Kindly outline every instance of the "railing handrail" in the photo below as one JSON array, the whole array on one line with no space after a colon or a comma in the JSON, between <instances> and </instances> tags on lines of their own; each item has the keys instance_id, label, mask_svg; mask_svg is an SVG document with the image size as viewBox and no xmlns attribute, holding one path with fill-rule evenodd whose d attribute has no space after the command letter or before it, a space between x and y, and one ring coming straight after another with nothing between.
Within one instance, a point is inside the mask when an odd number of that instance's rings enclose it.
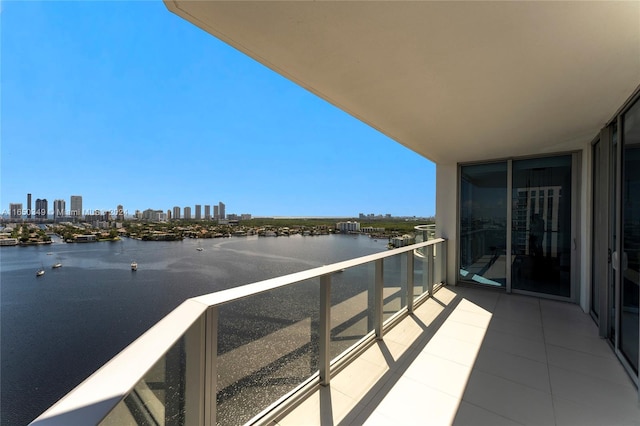
<instances>
[{"instance_id":1,"label":"railing handrail","mask_svg":"<svg viewBox=\"0 0 640 426\"><path fill-rule=\"evenodd\" d=\"M192 299L211 307L218 306L262 293L310 279L337 272L342 270L400 254L400 253L412 251L423 247L436 244L445 241L441 238L431 240L387 251L364 256L298 272L261 281L200 296L195 297Z\"/></svg>"},{"instance_id":2,"label":"railing handrail","mask_svg":"<svg viewBox=\"0 0 640 426\"><path fill-rule=\"evenodd\" d=\"M428 246L444 242L443 237L424 242L335 263L208 294L191 298L186 300L76 387L32 422L33 425L52 425L91 424L98 423L125 397L153 366L172 346L208 309L272 290L330 274Z\"/></svg>"},{"instance_id":3,"label":"railing handrail","mask_svg":"<svg viewBox=\"0 0 640 426\"><path fill-rule=\"evenodd\" d=\"M97 424L122 400L155 364L205 311L208 307L192 299L186 300L96 371L37 418L30 424L37 425L44 424L48 425Z\"/></svg>"}]
</instances>

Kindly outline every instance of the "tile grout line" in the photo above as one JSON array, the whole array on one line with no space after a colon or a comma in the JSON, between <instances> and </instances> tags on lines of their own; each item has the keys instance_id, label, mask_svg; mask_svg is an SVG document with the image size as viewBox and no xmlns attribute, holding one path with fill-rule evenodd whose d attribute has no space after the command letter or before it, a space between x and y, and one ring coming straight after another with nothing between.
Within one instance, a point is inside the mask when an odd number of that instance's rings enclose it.
<instances>
[{"instance_id":1,"label":"tile grout line","mask_svg":"<svg viewBox=\"0 0 640 426\"><path fill-rule=\"evenodd\" d=\"M549 357L547 349L547 345L546 336L545 329L546 331L545 322L542 316L542 308L538 299L538 306L540 310L540 317L542 325L543 340L544 344L545 363L547 371L547 375L549 386L551 399L552 411L555 426L557 426L558 422L554 396L554 390L552 385L549 364Z\"/></svg>"}]
</instances>

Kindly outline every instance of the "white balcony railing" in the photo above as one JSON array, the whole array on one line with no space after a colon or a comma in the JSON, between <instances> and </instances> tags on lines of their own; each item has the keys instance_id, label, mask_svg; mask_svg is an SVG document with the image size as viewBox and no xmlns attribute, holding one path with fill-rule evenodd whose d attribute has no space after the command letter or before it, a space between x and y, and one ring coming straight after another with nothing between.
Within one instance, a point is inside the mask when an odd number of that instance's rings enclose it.
<instances>
[{"instance_id":1,"label":"white balcony railing","mask_svg":"<svg viewBox=\"0 0 640 426\"><path fill-rule=\"evenodd\" d=\"M110 424L206 425L268 422L319 386L328 384L332 376L377 339L382 339L385 331L430 295L436 287L446 282L446 240L432 239L414 245L362 257L193 298L187 300L35 420L34 425Z\"/></svg>"}]
</instances>

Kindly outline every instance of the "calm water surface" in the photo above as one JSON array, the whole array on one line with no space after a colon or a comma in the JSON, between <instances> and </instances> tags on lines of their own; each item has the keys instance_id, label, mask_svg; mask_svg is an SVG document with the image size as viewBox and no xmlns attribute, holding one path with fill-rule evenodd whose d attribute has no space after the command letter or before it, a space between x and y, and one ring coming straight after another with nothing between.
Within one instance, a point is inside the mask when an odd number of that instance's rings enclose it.
<instances>
[{"instance_id":1,"label":"calm water surface","mask_svg":"<svg viewBox=\"0 0 640 426\"><path fill-rule=\"evenodd\" d=\"M385 250L386 240L375 241L365 237L332 235L316 237L255 237L164 242L148 242L126 239L118 242L78 244L55 243L45 247L0 247L0 424L5 425L20 425L27 424L187 298ZM132 259L140 265L136 273L129 270ZM44 276L36 277L35 272L42 265L46 271ZM63 268L51 269L51 264L60 261Z\"/></svg>"}]
</instances>

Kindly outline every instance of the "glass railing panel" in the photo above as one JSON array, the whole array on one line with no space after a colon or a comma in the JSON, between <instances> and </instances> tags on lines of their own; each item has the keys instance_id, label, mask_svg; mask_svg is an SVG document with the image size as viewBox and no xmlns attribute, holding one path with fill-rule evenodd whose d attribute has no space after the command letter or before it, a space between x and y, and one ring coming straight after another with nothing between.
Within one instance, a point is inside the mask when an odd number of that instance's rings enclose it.
<instances>
[{"instance_id":1,"label":"glass railing panel","mask_svg":"<svg viewBox=\"0 0 640 426\"><path fill-rule=\"evenodd\" d=\"M218 323L218 357L217 422L221 425L232 425L243 424L303 382L318 370L318 344L319 278L314 278L236 301L220 307Z\"/></svg>"},{"instance_id":2,"label":"glass railing panel","mask_svg":"<svg viewBox=\"0 0 640 426\"><path fill-rule=\"evenodd\" d=\"M142 425L150 424L157 425L183 425L197 423L200 415L200 390L202 386L202 375L200 359L203 354L200 339L201 322L197 322L163 355L135 386L123 400L100 422L101 426Z\"/></svg>"},{"instance_id":3,"label":"glass railing panel","mask_svg":"<svg viewBox=\"0 0 640 426\"><path fill-rule=\"evenodd\" d=\"M332 274L331 279L331 328L330 351L331 359L336 357L365 336L373 329L374 320L373 313L373 285L375 281L375 272L374 263L367 263Z\"/></svg>"},{"instance_id":4,"label":"glass railing panel","mask_svg":"<svg viewBox=\"0 0 640 426\"><path fill-rule=\"evenodd\" d=\"M383 259L384 282L383 299L384 297L383 310L383 320L386 320L400 310L407 306L407 252Z\"/></svg>"}]
</instances>

